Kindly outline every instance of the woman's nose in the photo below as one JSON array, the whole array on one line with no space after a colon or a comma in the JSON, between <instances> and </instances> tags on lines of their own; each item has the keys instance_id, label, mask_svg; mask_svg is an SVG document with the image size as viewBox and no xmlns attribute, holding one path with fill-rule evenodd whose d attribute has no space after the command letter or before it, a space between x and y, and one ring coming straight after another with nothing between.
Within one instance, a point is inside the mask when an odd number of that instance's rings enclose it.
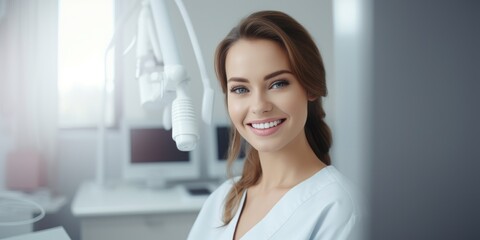
<instances>
[{"instance_id":1,"label":"woman's nose","mask_svg":"<svg viewBox=\"0 0 480 240\"><path fill-rule=\"evenodd\" d=\"M252 112L255 114L262 114L271 111L273 107L273 105L268 98L264 93L257 93L252 100L251 104L252 106Z\"/></svg>"}]
</instances>

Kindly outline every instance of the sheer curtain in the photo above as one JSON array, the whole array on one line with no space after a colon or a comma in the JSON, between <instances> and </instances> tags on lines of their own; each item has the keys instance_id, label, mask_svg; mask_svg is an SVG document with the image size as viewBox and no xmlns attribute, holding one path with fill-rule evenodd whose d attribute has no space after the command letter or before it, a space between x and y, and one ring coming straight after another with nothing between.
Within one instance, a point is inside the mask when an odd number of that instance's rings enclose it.
<instances>
[{"instance_id":1,"label":"sheer curtain","mask_svg":"<svg viewBox=\"0 0 480 240\"><path fill-rule=\"evenodd\" d=\"M42 166L46 171L46 182L51 188L55 178L58 115L57 92L57 54L58 0L1 0L4 14L0 18L0 141L3 136L5 149L2 157L0 155L1 167L0 178L11 174L5 164L9 159L8 155L13 152L24 151L40 156L43 161ZM28 165L19 170L23 172L29 172Z\"/></svg>"}]
</instances>

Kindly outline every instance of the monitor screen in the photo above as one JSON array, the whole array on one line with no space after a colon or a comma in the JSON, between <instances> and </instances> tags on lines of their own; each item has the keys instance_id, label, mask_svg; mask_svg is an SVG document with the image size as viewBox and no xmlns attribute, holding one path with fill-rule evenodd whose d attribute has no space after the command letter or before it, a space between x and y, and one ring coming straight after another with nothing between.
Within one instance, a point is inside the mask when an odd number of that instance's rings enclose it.
<instances>
[{"instance_id":1,"label":"monitor screen","mask_svg":"<svg viewBox=\"0 0 480 240\"><path fill-rule=\"evenodd\" d=\"M195 179L199 177L199 153L198 148L189 152L184 152L177 149L175 141L172 138L172 130L166 130L161 126L155 124L137 123L130 123L124 123L122 130L123 138L125 143L124 152L123 177L125 181L142 181L152 185L160 185L166 182L178 180L182 180Z\"/></svg>"},{"instance_id":2,"label":"monitor screen","mask_svg":"<svg viewBox=\"0 0 480 240\"><path fill-rule=\"evenodd\" d=\"M208 170L211 177L219 178L223 178L227 177L227 161L228 151L230 144L230 131L231 127L227 124L223 124L221 125L217 125L212 127L210 144L209 144L211 151L208 164ZM242 139L242 150L237 158L234 162L233 167L233 174L236 175L242 174L241 173L245 156L245 143Z\"/></svg>"},{"instance_id":3,"label":"monitor screen","mask_svg":"<svg viewBox=\"0 0 480 240\"><path fill-rule=\"evenodd\" d=\"M144 163L167 162L189 162L189 153L178 150L175 143L172 139L172 131L159 128L132 128L130 131L130 161L133 163Z\"/></svg>"},{"instance_id":4,"label":"monitor screen","mask_svg":"<svg viewBox=\"0 0 480 240\"><path fill-rule=\"evenodd\" d=\"M230 134L231 128L228 126L217 126L216 129L216 135L217 155L217 159L221 161L226 161L228 155L228 151L230 143ZM245 145L242 139L242 150L239 155L240 160L241 159L245 158Z\"/></svg>"}]
</instances>

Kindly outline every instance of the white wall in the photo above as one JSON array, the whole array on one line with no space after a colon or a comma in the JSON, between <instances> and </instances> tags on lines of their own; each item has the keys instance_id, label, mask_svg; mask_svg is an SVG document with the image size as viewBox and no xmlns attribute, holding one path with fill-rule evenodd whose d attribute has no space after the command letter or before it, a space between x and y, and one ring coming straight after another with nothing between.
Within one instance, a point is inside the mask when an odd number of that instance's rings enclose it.
<instances>
[{"instance_id":1,"label":"white wall","mask_svg":"<svg viewBox=\"0 0 480 240\"><path fill-rule=\"evenodd\" d=\"M11 134L12 134L10 129L7 129L8 124L6 124L6 121L0 118L0 174L0 191L6 188L6 174L4 174L6 170L6 159L8 152L12 150L14 146L13 145L14 143Z\"/></svg>"},{"instance_id":2,"label":"white wall","mask_svg":"<svg viewBox=\"0 0 480 240\"><path fill-rule=\"evenodd\" d=\"M10 148L11 143L5 134L0 132L0 173L2 173L0 176L0 190L5 188L6 180L5 178L6 174L3 174L5 171L6 154Z\"/></svg>"},{"instance_id":3,"label":"white wall","mask_svg":"<svg viewBox=\"0 0 480 240\"><path fill-rule=\"evenodd\" d=\"M358 194L357 198L361 210L362 220L358 221L354 239L366 239L363 231L367 228L369 211L368 207L369 181L369 172L371 161L371 117L372 111L371 104L373 87L371 58L372 44L372 30L373 20L371 16L372 8L372 0L336 0L333 5L334 19L334 56L335 91L333 96L335 120L332 124L333 137L334 141L333 148L333 155L336 166L355 184Z\"/></svg>"}]
</instances>

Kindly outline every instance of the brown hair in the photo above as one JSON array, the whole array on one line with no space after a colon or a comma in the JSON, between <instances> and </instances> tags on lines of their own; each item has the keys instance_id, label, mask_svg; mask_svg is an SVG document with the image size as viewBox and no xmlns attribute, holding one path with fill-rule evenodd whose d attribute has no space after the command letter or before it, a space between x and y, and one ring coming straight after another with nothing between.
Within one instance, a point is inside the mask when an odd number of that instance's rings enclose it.
<instances>
[{"instance_id":1,"label":"brown hair","mask_svg":"<svg viewBox=\"0 0 480 240\"><path fill-rule=\"evenodd\" d=\"M330 165L329 151L332 140L330 129L324 121L325 113L322 107L321 98L327 95L324 65L319 51L307 30L293 18L284 13L276 11L260 11L250 15L233 28L217 47L215 55L215 70L223 91L227 99L227 84L225 64L227 54L231 46L240 39L267 39L277 43L287 52L292 72L307 91L310 97L317 100L308 102L308 114L306 123L304 128L307 140L310 146L320 160L327 165ZM246 157L241 178L235 183L226 197L223 218L224 224L228 224L238 209L242 194L247 188L256 184L262 173L258 153L254 148L249 146L246 151ZM233 127L230 139L231 143L228 155L227 166L229 177L233 176L231 172L232 165L240 153L242 140L238 131Z\"/></svg>"}]
</instances>

